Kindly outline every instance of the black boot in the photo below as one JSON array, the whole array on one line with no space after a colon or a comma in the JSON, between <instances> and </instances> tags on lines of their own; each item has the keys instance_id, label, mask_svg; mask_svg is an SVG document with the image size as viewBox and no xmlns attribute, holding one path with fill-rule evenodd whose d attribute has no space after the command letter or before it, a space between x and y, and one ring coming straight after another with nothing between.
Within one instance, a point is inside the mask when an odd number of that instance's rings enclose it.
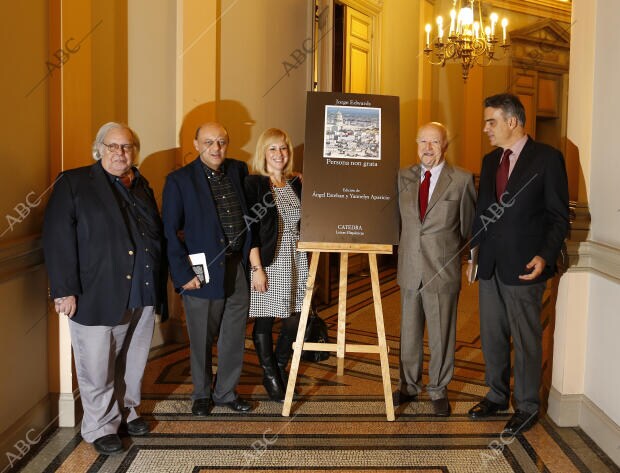
<instances>
[{"instance_id":1,"label":"black boot","mask_svg":"<svg viewBox=\"0 0 620 473\"><path fill-rule=\"evenodd\" d=\"M283 386L281 382L273 351L271 333L254 333L253 338L259 362L264 372L263 379L263 384L271 400L283 402L285 394Z\"/></svg>"},{"instance_id":2,"label":"black boot","mask_svg":"<svg viewBox=\"0 0 620 473\"><path fill-rule=\"evenodd\" d=\"M293 351L292 345L296 339L300 315L300 312L295 312L288 318L282 320L282 323L279 336L276 345L275 356L280 377L285 393L288 385L288 374L287 367Z\"/></svg>"},{"instance_id":3,"label":"black boot","mask_svg":"<svg viewBox=\"0 0 620 473\"><path fill-rule=\"evenodd\" d=\"M288 373L287 368L292 352L292 346L293 340L291 340L281 332L277 341L275 353L279 375L285 392L288 384Z\"/></svg>"}]
</instances>

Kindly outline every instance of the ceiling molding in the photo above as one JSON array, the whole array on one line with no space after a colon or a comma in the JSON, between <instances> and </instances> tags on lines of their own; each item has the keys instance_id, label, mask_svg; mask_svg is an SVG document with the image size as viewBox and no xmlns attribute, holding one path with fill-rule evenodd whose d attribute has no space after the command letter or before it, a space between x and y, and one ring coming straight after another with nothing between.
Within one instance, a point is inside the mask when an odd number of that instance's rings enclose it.
<instances>
[{"instance_id":1,"label":"ceiling molding","mask_svg":"<svg viewBox=\"0 0 620 473\"><path fill-rule=\"evenodd\" d=\"M570 32L569 27L565 27L553 20L546 19L516 30L510 31L510 36L511 42L519 41L534 42L548 45L552 47L558 47L566 49L570 49Z\"/></svg>"},{"instance_id":2,"label":"ceiling molding","mask_svg":"<svg viewBox=\"0 0 620 473\"><path fill-rule=\"evenodd\" d=\"M500 8L516 12L525 13L543 18L547 18L569 23L571 22L571 17L572 3L558 0L491 0L488 5L496 8Z\"/></svg>"}]
</instances>

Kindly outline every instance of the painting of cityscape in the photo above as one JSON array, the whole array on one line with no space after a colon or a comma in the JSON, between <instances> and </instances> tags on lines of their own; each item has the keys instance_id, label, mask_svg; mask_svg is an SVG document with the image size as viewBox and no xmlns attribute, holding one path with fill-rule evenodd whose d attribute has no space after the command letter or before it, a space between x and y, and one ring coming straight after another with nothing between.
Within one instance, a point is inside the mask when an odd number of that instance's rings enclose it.
<instances>
[{"instance_id":1,"label":"painting of cityscape","mask_svg":"<svg viewBox=\"0 0 620 473\"><path fill-rule=\"evenodd\" d=\"M325 105L324 145L323 154L325 158L366 159L381 160L381 108Z\"/></svg>"}]
</instances>

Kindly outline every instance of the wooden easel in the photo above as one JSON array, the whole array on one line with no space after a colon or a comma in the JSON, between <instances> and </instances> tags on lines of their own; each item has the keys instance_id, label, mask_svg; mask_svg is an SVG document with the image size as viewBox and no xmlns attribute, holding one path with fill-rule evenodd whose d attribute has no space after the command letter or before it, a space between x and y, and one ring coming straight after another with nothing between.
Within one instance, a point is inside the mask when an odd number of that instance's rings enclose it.
<instances>
[{"instance_id":1,"label":"wooden easel","mask_svg":"<svg viewBox=\"0 0 620 473\"><path fill-rule=\"evenodd\" d=\"M382 309L379 278L376 254L392 254L392 245L363 244L314 243L298 242L298 250L312 252L312 257L300 319L289 376L282 415L289 417L302 350L323 351L335 351L337 355L337 375L342 376L344 372L344 358L345 352L361 353L378 353L380 357L387 420L392 422L395 418L391 389L391 384L388 355ZM304 339L319 259L320 252L341 253L339 291L337 343L305 343ZM378 341L377 345L345 344L348 253L368 253Z\"/></svg>"}]
</instances>

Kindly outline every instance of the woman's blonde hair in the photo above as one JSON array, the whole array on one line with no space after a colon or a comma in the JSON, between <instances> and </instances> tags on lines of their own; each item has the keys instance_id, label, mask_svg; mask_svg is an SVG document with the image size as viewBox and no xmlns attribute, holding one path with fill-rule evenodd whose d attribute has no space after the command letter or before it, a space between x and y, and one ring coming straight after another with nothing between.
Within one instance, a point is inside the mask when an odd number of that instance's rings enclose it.
<instances>
[{"instance_id":1,"label":"woman's blonde hair","mask_svg":"<svg viewBox=\"0 0 620 473\"><path fill-rule=\"evenodd\" d=\"M277 128L269 128L262 133L258 139L255 153L249 162L250 166L254 172L265 176L269 175L266 164L266 151L268 147L276 141L283 140L286 144L288 148L289 159L285 168L283 171L284 176L287 177L291 175L293 167L293 148L290 138L286 132Z\"/></svg>"}]
</instances>

